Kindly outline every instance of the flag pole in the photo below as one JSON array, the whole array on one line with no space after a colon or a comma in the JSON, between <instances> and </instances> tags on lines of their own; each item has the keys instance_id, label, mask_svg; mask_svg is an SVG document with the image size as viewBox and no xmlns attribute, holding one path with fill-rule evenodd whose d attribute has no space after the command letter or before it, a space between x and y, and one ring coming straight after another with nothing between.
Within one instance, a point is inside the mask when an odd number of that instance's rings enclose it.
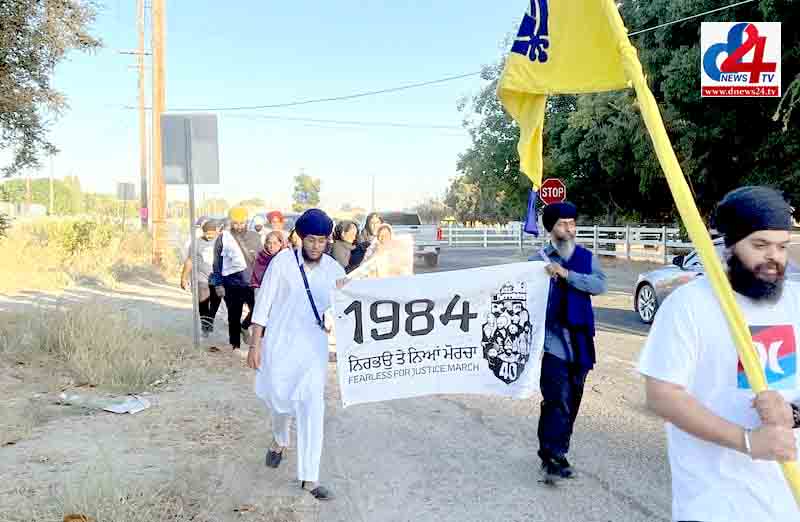
<instances>
[{"instance_id":1,"label":"flag pole","mask_svg":"<svg viewBox=\"0 0 800 522\"><path fill-rule=\"evenodd\" d=\"M647 84L636 50L631 44L621 16L613 0L601 0L620 52L625 73L636 93L643 119L650 135L655 150L681 217L691 240L699 254L704 267L727 321L741 361L753 392L757 393L767 390L767 385L762 367L742 312L735 300L732 288L714 248L710 235L703 221L671 144L655 99ZM800 470L795 462L782 462L781 467L796 501L800 508Z\"/></svg>"}]
</instances>

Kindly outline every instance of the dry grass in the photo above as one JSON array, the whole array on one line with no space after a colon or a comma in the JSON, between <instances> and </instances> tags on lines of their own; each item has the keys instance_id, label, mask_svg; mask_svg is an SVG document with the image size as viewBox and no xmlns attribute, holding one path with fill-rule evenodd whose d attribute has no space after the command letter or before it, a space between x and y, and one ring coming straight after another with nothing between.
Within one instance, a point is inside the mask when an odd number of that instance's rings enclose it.
<instances>
[{"instance_id":1,"label":"dry grass","mask_svg":"<svg viewBox=\"0 0 800 522\"><path fill-rule=\"evenodd\" d=\"M0 353L29 355L53 355L64 368L70 372L77 383L94 385L107 389L123 392L136 392L145 390L173 369L182 354L182 345L178 339L157 331L152 331L130 319L121 312L112 310L103 300L64 307L41 307L31 312L8 317L0 323Z\"/></svg>"},{"instance_id":2,"label":"dry grass","mask_svg":"<svg viewBox=\"0 0 800 522\"><path fill-rule=\"evenodd\" d=\"M158 485L138 479L132 480L111 464L113 457L105 453L99 461L81 472L66 476L63 486L44 498L34 491L18 490L15 495L24 501L16 504L26 506L14 513L0 512L4 522L31 522L62 521L66 515L83 516L85 521L98 522L215 522L238 519L253 522L319 522L319 506L301 506L294 497L265 497L257 504L231 504L229 491L224 487L236 484L235 470L229 469L222 476L215 474L213 468L183 469Z\"/></svg>"},{"instance_id":3,"label":"dry grass","mask_svg":"<svg viewBox=\"0 0 800 522\"><path fill-rule=\"evenodd\" d=\"M49 218L30 223L18 225L8 231L8 237L0 238L0 273L11 275L0 279L0 293L12 293L24 290L60 290L73 283L89 282L113 287L116 282L133 275L159 279L176 277L179 266L177 253L170 252L164 269L157 269L150 263L152 246L149 236L141 231L123 231L119 226L100 221L72 220Z\"/></svg>"}]
</instances>

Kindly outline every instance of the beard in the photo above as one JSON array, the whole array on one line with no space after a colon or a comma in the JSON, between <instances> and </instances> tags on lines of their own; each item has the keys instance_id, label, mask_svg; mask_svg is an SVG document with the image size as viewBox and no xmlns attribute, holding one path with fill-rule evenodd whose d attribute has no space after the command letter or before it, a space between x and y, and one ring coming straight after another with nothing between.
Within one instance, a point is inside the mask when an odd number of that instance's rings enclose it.
<instances>
[{"instance_id":1,"label":"beard","mask_svg":"<svg viewBox=\"0 0 800 522\"><path fill-rule=\"evenodd\" d=\"M562 238L558 238L554 236L551 239L553 246L556 250L561 258L566 261L570 259L575 250L576 244L574 237Z\"/></svg>"},{"instance_id":2,"label":"beard","mask_svg":"<svg viewBox=\"0 0 800 522\"><path fill-rule=\"evenodd\" d=\"M785 266L773 262L757 265L753 271L745 265L735 253L731 253L728 262L728 275L732 288L738 293L757 301L765 301L771 303L777 302L782 295L785 277ZM758 273L770 269L778 271L774 281L765 280L758 276Z\"/></svg>"}]
</instances>

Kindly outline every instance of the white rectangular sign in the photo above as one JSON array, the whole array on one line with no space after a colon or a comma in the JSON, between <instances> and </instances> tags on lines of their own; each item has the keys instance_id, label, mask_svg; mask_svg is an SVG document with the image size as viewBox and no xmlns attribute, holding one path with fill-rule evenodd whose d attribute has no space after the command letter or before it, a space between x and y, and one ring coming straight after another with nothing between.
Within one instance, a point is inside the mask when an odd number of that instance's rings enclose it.
<instances>
[{"instance_id":1,"label":"white rectangular sign","mask_svg":"<svg viewBox=\"0 0 800 522\"><path fill-rule=\"evenodd\" d=\"M485 394L521 398L528 398L537 390L543 346L546 309L550 280L545 271L543 262L527 262L456 271L396 278L355 280L335 292L334 301L338 376L344 406L434 394Z\"/></svg>"}]
</instances>

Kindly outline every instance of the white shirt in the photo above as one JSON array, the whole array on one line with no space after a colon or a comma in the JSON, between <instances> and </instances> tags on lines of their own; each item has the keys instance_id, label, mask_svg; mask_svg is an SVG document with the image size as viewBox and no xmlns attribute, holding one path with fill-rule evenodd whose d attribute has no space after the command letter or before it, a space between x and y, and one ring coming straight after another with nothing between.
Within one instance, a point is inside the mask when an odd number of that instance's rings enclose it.
<instances>
[{"instance_id":1,"label":"white shirt","mask_svg":"<svg viewBox=\"0 0 800 522\"><path fill-rule=\"evenodd\" d=\"M751 403L754 397L743 371L724 316L707 278L702 277L680 288L667 298L659 310L640 358L640 372L647 376L682 386L703 405L717 415L733 423L752 429L760 426L760 420ZM800 511L777 463L753 460L745 454L703 441L671 425L666 424L673 493L673 519L712 522L800 521ZM796 360L800 315L800 285L786 280L782 298L775 304L754 301L738 294L736 296L766 368L766 375L770 389L779 389L788 401L796 401L800 395Z\"/></svg>"},{"instance_id":2,"label":"white shirt","mask_svg":"<svg viewBox=\"0 0 800 522\"><path fill-rule=\"evenodd\" d=\"M222 232L222 275L226 276L247 270L247 265L246 260L239 245L228 230Z\"/></svg>"},{"instance_id":3,"label":"white shirt","mask_svg":"<svg viewBox=\"0 0 800 522\"><path fill-rule=\"evenodd\" d=\"M328 360L327 334L318 324L309 301L294 251L287 249L278 254L270 264L264 277L254 310L252 322L265 327L262 349L261 367L256 376L256 393L277 413L295 413L295 402L305 402L313 394L323 394ZM332 295L337 280L345 277L344 268L330 256L323 255L317 265L310 270L306 266L306 275L318 311L322 316L332 305ZM305 265L303 256L299 255L299 261Z\"/></svg>"}]
</instances>

